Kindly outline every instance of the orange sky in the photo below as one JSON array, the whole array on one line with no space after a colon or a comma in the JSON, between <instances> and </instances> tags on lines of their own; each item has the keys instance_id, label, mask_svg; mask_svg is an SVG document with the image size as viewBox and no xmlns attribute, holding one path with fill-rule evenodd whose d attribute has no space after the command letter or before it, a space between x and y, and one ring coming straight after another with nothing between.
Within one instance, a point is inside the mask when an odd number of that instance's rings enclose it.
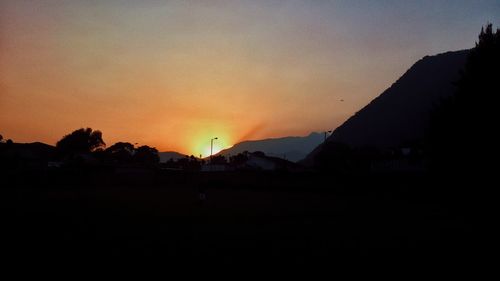
<instances>
[{"instance_id":1,"label":"orange sky","mask_svg":"<svg viewBox=\"0 0 500 281\"><path fill-rule=\"evenodd\" d=\"M420 17L406 19L410 11L376 7L368 15L365 10L342 2L312 4L302 1L60 1L21 1L1 0L0 5L0 134L17 142L40 141L53 144L63 136L78 128L87 127L101 130L108 146L119 141L151 145L162 151L173 150L189 154L208 155L211 137L220 137L215 143L216 149L227 147L241 140L294 135L306 135L313 131L331 130L339 125L392 83L414 62L424 55L472 47L480 26L488 20L490 9L472 10L474 22L463 23L462 34L440 38L452 26L443 25L443 34L432 29L433 22L422 24ZM405 19L399 26L394 26L393 21ZM412 30L417 34L406 36Z\"/></svg>"}]
</instances>

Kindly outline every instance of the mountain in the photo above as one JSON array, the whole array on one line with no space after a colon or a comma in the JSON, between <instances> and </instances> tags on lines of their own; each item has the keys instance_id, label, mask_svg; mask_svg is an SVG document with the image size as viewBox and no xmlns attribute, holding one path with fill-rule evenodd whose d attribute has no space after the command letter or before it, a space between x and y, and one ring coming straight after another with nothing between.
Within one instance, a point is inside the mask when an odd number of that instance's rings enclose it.
<instances>
[{"instance_id":1,"label":"mountain","mask_svg":"<svg viewBox=\"0 0 500 281\"><path fill-rule=\"evenodd\" d=\"M432 56L426 56L417 62L389 88L337 128L327 140L346 143L352 147L362 147L367 146L383 148L399 146L406 142L421 141L429 124L430 112L442 99L451 96L455 89L454 83L458 80L460 70L464 67L469 49L461 51L449 52ZM315 155L320 151L322 147L317 147L303 162L311 165Z\"/></svg>"},{"instance_id":2,"label":"mountain","mask_svg":"<svg viewBox=\"0 0 500 281\"><path fill-rule=\"evenodd\" d=\"M160 158L160 162L166 162L171 159L175 160L186 157L186 155L181 154L177 152L171 151L167 151L169 152L160 152L158 153Z\"/></svg>"},{"instance_id":3,"label":"mountain","mask_svg":"<svg viewBox=\"0 0 500 281\"><path fill-rule=\"evenodd\" d=\"M251 152L259 151L263 152L267 155L286 159L294 162L303 159L308 153L322 142L323 142L324 138L323 134L319 133L311 133L310 135L303 137L296 136L292 137L273 138L261 140L244 141L236 144L232 147L218 153L218 155L222 155L226 156L233 155L246 151Z\"/></svg>"}]
</instances>

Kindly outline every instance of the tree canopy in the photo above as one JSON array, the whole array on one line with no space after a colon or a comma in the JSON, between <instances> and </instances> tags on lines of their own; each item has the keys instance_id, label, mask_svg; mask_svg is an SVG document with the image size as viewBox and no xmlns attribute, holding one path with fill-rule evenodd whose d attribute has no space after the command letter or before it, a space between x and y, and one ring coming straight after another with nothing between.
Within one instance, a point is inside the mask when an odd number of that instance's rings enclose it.
<instances>
[{"instance_id":1,"label":"tree canopy","mask_svg":"<svg viewBox=\"0 0 500 281\"><path fill-rule=\"evenodd\" d=\"M145 165L156 165L158 164L160 159L158 154L158 150L155 148L150 147L146 145L137 148L134 153L133 158L134 162Z\"/></svg>"},{"instance_id":2,"label":"tree canopy","mask_svg":"<svg viewBox=\"0 0 500 281\"><path fill-rule=\"evenodd\" d=\"M126 142L118 142L109 147L104 151L106 155L107 156L113 160L120 163L127 163L132 161L133 154L135 153L135 148L133 144Z\"/></svg>"},{"instance_id":3,"label":"tree canopy","mask_svg":"<svg viewBox=\"0 0 500 281\"><path fill-rule=\"evenodd\" d=\"M477 174L487 172L492 154L498 144L498 137L494 130L498 125L496 115L500 90L498 79L500 72L500 30L493 31L492 25L488 24L485 28L481 29L475 48L471 50L464 69L459 80L456 84L457 88L455 95L445 101L437 108L432 117L428 141L429 158L432 170L438 173L448 173L479 175Z\"/></svg>"},{"instance_id":4,"label":"tree canopy","mask_svg":"<svg viewBox=\"0 0 500 281\"><path fill-rule=\"evenodd\" d=\"M66 153L89 153L105 147L105 143L102 138L102 133L98 130L93 130L90 128L82 128L72 132L71 134L65 135L62 139L57 142L56 146L61 152Z\"/></svg>"}]
</instances>

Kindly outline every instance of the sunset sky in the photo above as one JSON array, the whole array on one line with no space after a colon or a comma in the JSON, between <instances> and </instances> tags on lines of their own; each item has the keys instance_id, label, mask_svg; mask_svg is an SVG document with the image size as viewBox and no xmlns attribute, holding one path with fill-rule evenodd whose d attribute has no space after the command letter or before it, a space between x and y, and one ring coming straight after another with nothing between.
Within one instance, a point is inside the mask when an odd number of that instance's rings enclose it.
<instances>
[{"instance_id":1,"label":"sunset sky","mask_svg":"<svg viewBox=\"0 0 500 281\"><path fill-rule=\"evenodd\" d=\"M210 138L219 137L214 143L216 149L229 146L241 140L298 135L334 129L393 83L415 62L424 56L473 47L482 25L491 22L497 28L500 24L500 0L360 1L256 1L208 1L56 0L0 0L0 134L17 142L39 141L54 144L64 135L84 126L102 130L105 142L109 145L119 141L151 145L162 151L172 150L196 155L209 153Z\"/></svg>"}]
</instances>

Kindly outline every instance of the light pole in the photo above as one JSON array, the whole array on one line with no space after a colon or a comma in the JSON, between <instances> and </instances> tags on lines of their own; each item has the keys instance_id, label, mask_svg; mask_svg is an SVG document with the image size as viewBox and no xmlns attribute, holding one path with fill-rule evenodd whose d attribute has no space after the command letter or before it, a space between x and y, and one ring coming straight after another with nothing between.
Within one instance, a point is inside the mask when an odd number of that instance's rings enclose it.
<instances>
[{"instance_id":1,"label":"light pole","mask_svg":"<svg viewBox=\"0 0 500 281\"><path fill-rule=\"evenodd\" d=\"M325 131L324 134L324 143L326 143L327 134L332 133L332 132L330 129L329 131Z\"/></svg>"},{"instance_id":2,"label":"light pole","mask_svg":"<svg viewBox=\"0 0 500 281\"><path fill-rule=\"evenodd\" d=\"M216 137L214 138L212 138L211 141L211 146L210 159L211 164L212 162L213 147L213 140L217 140L218 138Z\"/></svg>"}]
</instances>

